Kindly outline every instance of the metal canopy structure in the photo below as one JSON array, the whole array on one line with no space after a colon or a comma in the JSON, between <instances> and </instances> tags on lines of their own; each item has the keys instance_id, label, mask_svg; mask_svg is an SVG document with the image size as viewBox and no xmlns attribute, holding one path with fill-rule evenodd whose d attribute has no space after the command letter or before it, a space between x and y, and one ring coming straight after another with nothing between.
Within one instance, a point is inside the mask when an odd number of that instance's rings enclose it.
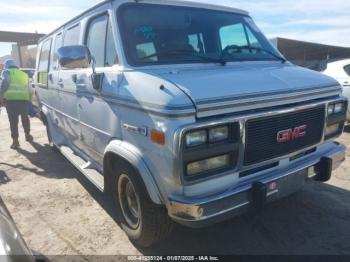
<instances>
[{"instance_id":1,"label":"metal canopy structure","mask_svg":"<svg viewBox=\"0 0 350 262\"><path fill-rule=\"evenodd\" d=\"M18 52L20 67L23 64L21 52L21 47L24 46L33 45L37 45L40 38L42 38L45 34L31 33L13 32L5 31L0 31L0 42L15 43L17 43Z\"/></svg>"},{"instance_id":2,"label":"metal canopy structure","mask_svg":"<svg viewBox=\"0 0 350 262\"><path fill-rule=\"evenodd\" d=\"M315 70L319 71L323 71L325 67L329 61L346 59L346 58L350 58L350 47L343 47L327 45L300 41L282 38L276 38L271 40L276 46L279 50L287 59L295 64Z\"/></svg>"}]
</instances>

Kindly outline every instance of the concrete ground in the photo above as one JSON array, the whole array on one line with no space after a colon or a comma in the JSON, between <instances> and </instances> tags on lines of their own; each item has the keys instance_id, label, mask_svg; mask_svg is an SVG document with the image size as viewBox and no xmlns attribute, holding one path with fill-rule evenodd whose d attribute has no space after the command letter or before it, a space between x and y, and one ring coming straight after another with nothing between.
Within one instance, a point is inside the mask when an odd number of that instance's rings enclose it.
<instances>
[{"instance_id":1,"label":"concrete ground","mask_svg":"<svg viewBox=\"0 0 350 262\"><path fill-rule=\"evenodd\" d=\"M0 116L0 193L30 248L37 252L49 257L56 255L78 255L85 259L90 255L179 254L323 254L350 254L350 153L344 165L335 172L332 180L326 184L311 182L300 192L271 206L259 213L251 213L205 229L195 230L178 226L170 238L159 246L152 249L139 249L132 244L114 220L114 211L108 200L96 189L68 162L59 154L51 152L47 144L47 139L44 127L37 119L32 120L32 128L36 143L32 145L25 143L22 134L21 139L22 148L17 151L10 150L10 135L7 117L3 110ZM340 140L350 146L350 133L345 133Z\"/></svg>"}]
</instances>

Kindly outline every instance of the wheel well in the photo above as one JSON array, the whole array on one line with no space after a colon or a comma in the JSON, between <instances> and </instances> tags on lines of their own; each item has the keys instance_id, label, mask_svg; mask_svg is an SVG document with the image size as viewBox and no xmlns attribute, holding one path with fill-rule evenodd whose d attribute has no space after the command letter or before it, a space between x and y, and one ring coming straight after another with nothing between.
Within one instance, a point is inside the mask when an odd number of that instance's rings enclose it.
<instances>
[{"instance_id":1,"label":"wheel well","mask_svg":"<svg viewBox=\"0 0 350 262\"><path fill-rule=\"evenodd\" d=\"M111 179L113 175L118 168L118 166L124 165L128 165L131 168L137 173L138 173L137 169L128 161L124 158L114 153L110 152L105 155L103 164L104 170L104 178L105 192L110 193L112 189L111 184Z\"/></svg>"},{"instance_id":2,"label":"wheel well","mask_svg":"<svg viewBox=\"0 0 350 262\"><path fill-rule=\"evenodd\" d=\"M125 158L114 152L109 152L105 154L103 162L104 183L105 193L109 194L113 193L113 184L114 176L117 171L121 171L122 168L128 167L129 171L133 171L140 183L146 191L148 193L148 197L155 203L159 205L163 205L164 201L163 202L161 197L159 189L155 183L153 179L151 174L147 174L145 177L141 174L139 169L133 164ZM147 177L147 175L149 175L152 177Z\"/></svg>"}]
</instances>

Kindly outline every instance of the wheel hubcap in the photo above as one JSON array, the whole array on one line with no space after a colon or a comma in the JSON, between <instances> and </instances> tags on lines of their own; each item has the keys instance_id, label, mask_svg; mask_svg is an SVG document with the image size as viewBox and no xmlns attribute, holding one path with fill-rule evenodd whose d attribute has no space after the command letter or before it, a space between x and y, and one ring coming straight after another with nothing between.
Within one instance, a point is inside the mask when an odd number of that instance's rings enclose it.
<instances>
[{"instance_id":1,"label":"wheel hubcap","mask_svg":"<svg viewBox=\"0 0 350 262\"><path fill-rule=\"evenodd\" d=\"M131 227L135 229L139 226L140 222L140 202L139 197L136 192L132 182L131 181L128 176L124 175L121 175L118 182L118 188L119 200L123 215L124 218L129 225Z\"/></svg>"}]
</instances>

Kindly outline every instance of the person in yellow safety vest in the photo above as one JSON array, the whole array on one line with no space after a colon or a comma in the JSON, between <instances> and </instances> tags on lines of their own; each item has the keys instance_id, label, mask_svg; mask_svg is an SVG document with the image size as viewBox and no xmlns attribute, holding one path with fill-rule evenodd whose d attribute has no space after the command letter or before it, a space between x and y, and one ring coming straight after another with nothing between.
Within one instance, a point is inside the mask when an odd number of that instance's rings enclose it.
<instances>
[{"instance_id":1,"label":"person in yellow safety vest","mask_svg":"<svg viewBox=\"0 0 350 262\"><path fill-rule=\"evenodd\" d=\"M7 111L10 124L11 134L13 142L11 146L12 149L16 149L20 147L19 140L19 135L18 128L19 116L21 116L22 123L25 133L25 139L29 142L33 142L33 138L30 133L30 120L28 115L30 95L29 90L29 79L26 73L22 72L16 65L15 60L7 60L4 65L4 70L1 75L0 96L0 103L3 104L4 102Z\"/></svg>"}]
</instances>

